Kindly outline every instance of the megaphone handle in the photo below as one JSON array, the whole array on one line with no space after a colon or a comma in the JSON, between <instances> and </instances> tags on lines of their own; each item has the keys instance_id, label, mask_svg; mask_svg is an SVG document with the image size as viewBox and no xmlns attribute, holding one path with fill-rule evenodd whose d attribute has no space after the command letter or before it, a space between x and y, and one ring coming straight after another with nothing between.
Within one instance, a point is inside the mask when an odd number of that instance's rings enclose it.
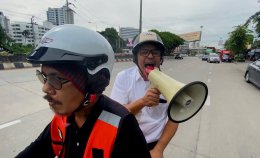
<instances>
[{"instance_id":1,"label":"megaphone handle","mask_svg":"<svg viewBox=\"0 0 260 158\"><path fill-rule=\"evenodd\" d=\"M160 98L159 101L159 103L167 103L167 100Z\"/></svg>"},{"instance_id":2,"label":"megaphone handle","mask_svg":"<svg viewBox=\"0 0 260 158\"><path fill-rule=\"evenodd\" d=\"M159 101L159 103L167 103L167 100L160 98ZM152 84L150 84L149 88L157 88Z\"/></svg>"}]
</instances>

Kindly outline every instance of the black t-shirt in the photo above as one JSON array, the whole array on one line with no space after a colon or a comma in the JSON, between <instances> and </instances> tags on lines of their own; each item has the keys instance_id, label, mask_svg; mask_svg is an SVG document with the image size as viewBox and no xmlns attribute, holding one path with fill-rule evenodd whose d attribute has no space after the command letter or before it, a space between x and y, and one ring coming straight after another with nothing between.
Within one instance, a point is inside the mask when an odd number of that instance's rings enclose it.
<instances>
[{"instance_id":1,"label":"black t-shirt","mask_svg":"<svg viewBox=\"0 0 260 158\"><path fill-rule=\"evenodd\" d=\"M111 158L150 158L150 154L144 137L135 118L126 108L114 101L107 97L102 95L99 100L95 105L87 119L81 128L77 127L74 120L74 116L70 116L68 119L69 125L66 130L65 145L65 158L83 158L84 153L87 142L95 122L103 109L121 117L116 138L112 152ZM33 142L20 153L15 158L54 158L55 156L52 147L50 131L50 123L47 126L37 139ZM102 158L102 151L93 151L93 158ZM103 132L106 134L106 131Z\"/></svg>"}]
</instances>

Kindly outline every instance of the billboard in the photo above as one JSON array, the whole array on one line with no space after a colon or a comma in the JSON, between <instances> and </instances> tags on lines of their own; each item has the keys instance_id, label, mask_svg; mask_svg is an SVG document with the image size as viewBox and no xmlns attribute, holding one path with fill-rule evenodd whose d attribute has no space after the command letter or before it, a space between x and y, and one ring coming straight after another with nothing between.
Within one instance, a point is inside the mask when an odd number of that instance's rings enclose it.
<instances>
[{"instance_id":1,"label":"billboard","mask_svg":"<svg viewBox=\"0 0 260 158\"><path fill-rule=\"evenodd\" d=\"M126 46L129 47L133 47L133 38L127 38Z\"/></svg>"},{"instance_id":2,"label":"billboard","mask_svg":"<svg viewBox=\"0 0 260 158\"><path fill-rule=\"evenodd\" d=\"M185 40L185 41L189 42L196 41L200 41L201 37L201 31L196 31L198 32L194 32L186 33L178 35L179 36Z\"/></svg>"}]
</instances>

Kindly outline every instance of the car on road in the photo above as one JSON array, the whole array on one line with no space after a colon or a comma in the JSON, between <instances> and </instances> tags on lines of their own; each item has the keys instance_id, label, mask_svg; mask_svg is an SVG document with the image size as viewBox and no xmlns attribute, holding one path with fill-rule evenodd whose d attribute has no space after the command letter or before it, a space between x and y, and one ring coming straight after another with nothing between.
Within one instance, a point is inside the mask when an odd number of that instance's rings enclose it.
<instances>
[{"instance_id":1,"label":"car on road","mask_svg":"<svg viewBox=\"0 0 260 158\"><path fill-rule=\"evenodd\" d=\"M222 58L222 62L231 62L235 59L234 58L233 56L228 54L224 54Z\"/></svg>"},{"instance_id":2,"label":"car on road","mask_svg":"<svg viewBox=\"0 0 260 158\"><path fill-rule=\"evenodd\" d=\"M183 56L180 54L176 54L175 59L183 59Z\"/></svg>"},{"instance_id":3,"label":"car on road","mask_svg":"<svg viewBox=\"0 0 260 158\"><path fill-rule=\"evenodd\" d=\"M202 57L202 61L207 61L208 57L207 53L206 55L205 53Z\"/></svg>"},{"instance_id":4,"label":"car on road","mask_svg":"<svg viewBox=\"0 0 260 158\"><path fill-rule=\"evenodd\" d=\"M250 82L254 84L255 85L260 88L260 59L256 60L255 62L248 64L244 77L247 82L250 83Z\"/></svg>"},{"instance_id":5,"label":"car on road","mask_svg":"<svg viewBox=\"0 0 260 158\"><path fill-rule=\"evenodd\" d=\"M220 58L218 54L214 53L210 53L208 58L207 61L207 62L212 63L220 63Z\"/></svg>"}]
</instances>

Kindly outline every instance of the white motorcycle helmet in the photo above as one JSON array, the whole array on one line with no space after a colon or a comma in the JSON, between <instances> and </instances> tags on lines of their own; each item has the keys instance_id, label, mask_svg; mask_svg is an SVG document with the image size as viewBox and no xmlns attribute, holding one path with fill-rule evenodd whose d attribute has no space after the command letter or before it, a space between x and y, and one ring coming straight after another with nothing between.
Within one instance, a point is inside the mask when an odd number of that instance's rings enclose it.
<instances>
[{"instance_id":1,"label":"white motorcycle helmet","mask_svg":"<svg viewBox=\"0 0 260 158\"><path fill-rule=\"evenodd\" d=\"M98 33L89 29L71 24L67 24L65 25L57 26L48 31L42 38L39 44L36 48L26 59L31 63L40 64L71 63L75 63L86 67L89 74L94 75L102 69L107 69L109 72L109 76L112 72L114 60L114 53L112 48L108 41L104 37Z\"/></svg>"},{"instance_id":2,"label":"white motorcycle helmet","mask_svg":"<svg viewBox=\"0 0 260 158\"><path fill-rule=\"evenodd\" d=\"M42 38L39 44L36 48L27 58L28 62L35 64L76 64L86 72L88 77L88 85L85 90L86 95L93 94L98 94L103 92L108 85L112 71L114 60L114 53L112 48L108 41L104 37L98 33L89 29L82 27L70 24L55 27L47 32ZM101 81L100 76L104 76Z\"/></svg>"}]
</instances>

